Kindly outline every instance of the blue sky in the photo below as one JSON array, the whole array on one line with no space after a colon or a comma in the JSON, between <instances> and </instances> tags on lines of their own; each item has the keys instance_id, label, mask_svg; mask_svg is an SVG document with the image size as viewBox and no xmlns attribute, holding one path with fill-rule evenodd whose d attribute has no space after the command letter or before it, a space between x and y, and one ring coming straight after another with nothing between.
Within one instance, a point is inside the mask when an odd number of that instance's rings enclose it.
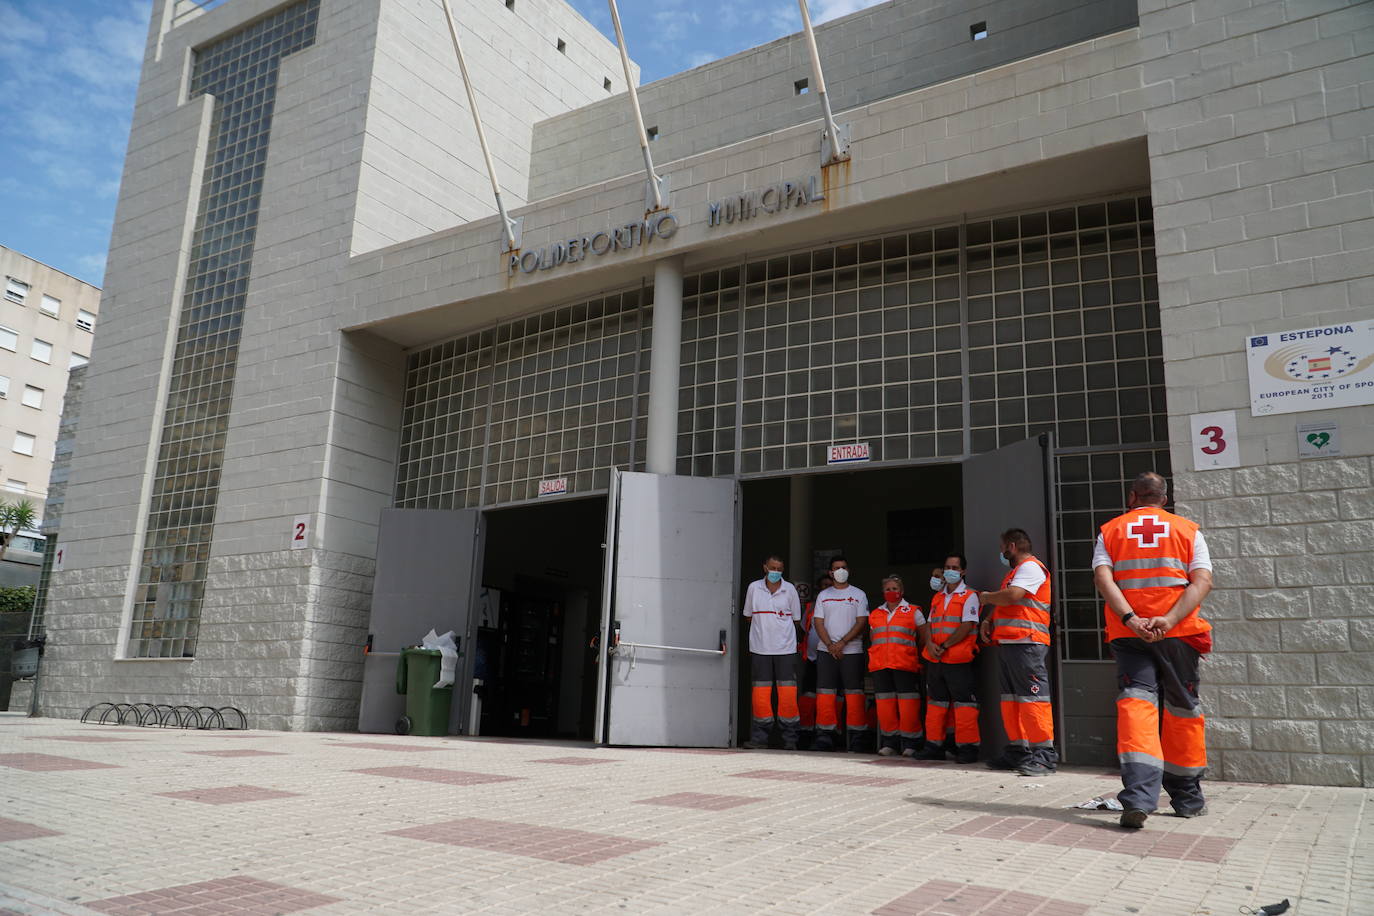
<instances>
[{"instance_id":1,"label":"blue sky","mask_svg":"<svg viewBox=\"0 0 1374 916\"><path fill-rule=\"evenodd\" d=\"M7 128L0 135L0 243L91 283L101 283L152 0L0 0L0 116ZM800 14L794 0L618 0L630 55L641 65L643 83L658 79L800 30ZM813 20L820 22L876 4L878 0L809 0ZM573 6L610 37L613 33L605 0L570 0Z\"/></svg>"}]
</instances>

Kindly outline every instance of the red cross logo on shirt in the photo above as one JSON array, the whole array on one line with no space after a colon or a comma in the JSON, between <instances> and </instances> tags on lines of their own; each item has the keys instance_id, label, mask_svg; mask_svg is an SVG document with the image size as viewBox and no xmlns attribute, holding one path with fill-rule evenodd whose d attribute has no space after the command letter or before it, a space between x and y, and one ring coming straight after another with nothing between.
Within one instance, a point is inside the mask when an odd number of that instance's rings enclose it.
<instances>
[{"instance_id":1,"label":"red cross logo on shirt","mask_svg":"<svg viewBox=\"0 0 1374 916\"><path fill-rule=\"evenodd\" d=\"M1157 515L1140 515L1136 521L1126 526L1126 534L1142 548L1153 548L1158 546L1161 537L1167 537L1170 532L1170 522L1161 522Z\"/></svg>"}]
</instances>

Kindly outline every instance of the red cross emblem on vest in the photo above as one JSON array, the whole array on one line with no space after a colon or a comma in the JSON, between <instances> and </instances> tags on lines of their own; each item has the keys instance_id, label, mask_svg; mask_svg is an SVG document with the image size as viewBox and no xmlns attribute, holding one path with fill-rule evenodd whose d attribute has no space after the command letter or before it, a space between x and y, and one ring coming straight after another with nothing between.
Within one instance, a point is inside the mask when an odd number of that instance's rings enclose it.
<instances>
[{"instance_id":1,"label":"red cross emblem on vest","mask_svg":"<svg viewBox=\"0 0 1374 916\"><path fill-rule=\"evenodd\" d=\"M1170 530L1170 522L1162 522L1157 515L1140 515L1136 521L1126 525L1126 534L1142 548L1153 548L1159 545L1161 537L1168 537Z\"/></svg>"}]
</instances>

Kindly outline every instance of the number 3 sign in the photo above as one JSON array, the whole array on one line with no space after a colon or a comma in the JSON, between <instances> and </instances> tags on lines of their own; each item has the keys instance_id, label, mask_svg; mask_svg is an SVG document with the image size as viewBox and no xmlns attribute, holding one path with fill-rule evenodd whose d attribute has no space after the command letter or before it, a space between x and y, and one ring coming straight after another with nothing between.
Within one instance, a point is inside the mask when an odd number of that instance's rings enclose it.
<instances>
[{"instance_id":1,"label":"number 3 sign","mask_svg":"<svg viewBox=\"0 0 1374 916\"><path fill-rule=\"evenodd\" d=\"M1194 415L1191 417L1192 445L1194 460L1194 469L1199 471L1240 466L1239 444L1236 429L1236 419L1234 410Z\"/></svg>"}]
</instances>

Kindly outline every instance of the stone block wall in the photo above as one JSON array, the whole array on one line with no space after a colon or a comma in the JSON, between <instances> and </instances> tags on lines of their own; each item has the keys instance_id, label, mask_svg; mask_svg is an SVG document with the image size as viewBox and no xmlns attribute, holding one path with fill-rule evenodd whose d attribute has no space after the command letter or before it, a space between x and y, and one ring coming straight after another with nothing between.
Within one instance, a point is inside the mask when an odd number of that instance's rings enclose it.
<instances>
[{"instance_id":1,"label":"stone block wall","mask_svg":"<svg viewBox=\"0 0 1374 916\"><path fill-rule=\"evenodd\" d=\"M1203 666L1213 768L1227 779L1374 786L1374 606L1365 594L1374 578L1374 511L1370 457L1374 452L1374 406L1251 417L1244 341L1250 335L1374 318L1374 14L1374 4L1326 0L1295 2L1178 2L1141 0L1140 45L1155 51L1144 64L1145 83L1166 90L1171 101L1147 112L1156 219L1161 308L1176 495L1181 511L1203 524L1215 559L1217 588L1204 606L1215 625L1216 653ZM1241 467L1195 472L1189 425L1190 413L1236 410ZM1342 456L1300 460L1296 424L1316 420L1340 423Z\"/></svg>"}]
</instances>

